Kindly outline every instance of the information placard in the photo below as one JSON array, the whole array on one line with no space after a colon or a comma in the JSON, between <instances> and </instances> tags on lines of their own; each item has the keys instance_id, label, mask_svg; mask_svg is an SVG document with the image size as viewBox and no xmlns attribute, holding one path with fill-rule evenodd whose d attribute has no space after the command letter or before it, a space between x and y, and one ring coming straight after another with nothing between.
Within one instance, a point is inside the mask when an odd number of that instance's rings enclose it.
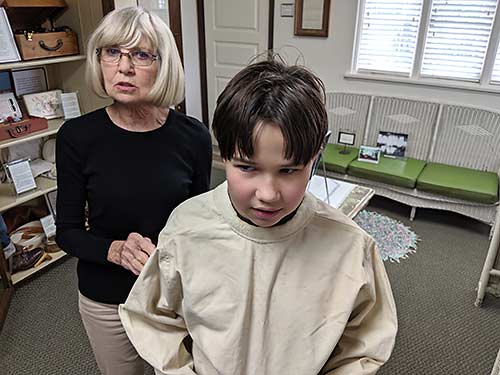
<instances>
[{"instance_id":1,"label":"information placard","mask_svg":"<svg viewBox=\"0 0 500 375\"><path fill-rule=\"evenodd\" d=\"M37 188L36 183L28 159L22 159L20 160L13 161L5 165L7 169L14 186L15 192L19 194L32 190Z\"/></svg>"},{"instance_id":2,"label":"information placard","mask_svg":"<svg viewBox=\"0 0 500 375\"><path fill-rule=\"evenodd\" d=\"M56 233L56 227L54 217L53 215L48 215L39 219L42 225L45 234L47 238L54 236Z\"/></svg>"}]
</instances>

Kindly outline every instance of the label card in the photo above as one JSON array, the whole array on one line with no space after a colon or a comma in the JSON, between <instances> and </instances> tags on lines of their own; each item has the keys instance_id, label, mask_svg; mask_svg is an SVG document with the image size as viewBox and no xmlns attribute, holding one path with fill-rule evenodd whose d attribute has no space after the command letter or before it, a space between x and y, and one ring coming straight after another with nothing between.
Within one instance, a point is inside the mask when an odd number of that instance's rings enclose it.
<instances>
[{"instance_id":1,"label":"label card","mask_svg":"<svg viewBox=\"0 0 500 375\"><path fill-rule=\"evenodd\" d=\"M81 116L81 113L78 100L77 94L76 92L73 92L69 93L65 93L61 94L63 110L65 119L69 119L74 118Z\"/></svg>"},{"instance_id":2,"label":"label card","mask_svg":"<svg viewBox=\"0 0 500 375\"><path fill-rule=\"evenodd\" d=\"M40 220L45 234L47 238L54 236L56 233L56 227L54 217L53 215L50 215L40 218Z\"/></svg>"}]
</instances>

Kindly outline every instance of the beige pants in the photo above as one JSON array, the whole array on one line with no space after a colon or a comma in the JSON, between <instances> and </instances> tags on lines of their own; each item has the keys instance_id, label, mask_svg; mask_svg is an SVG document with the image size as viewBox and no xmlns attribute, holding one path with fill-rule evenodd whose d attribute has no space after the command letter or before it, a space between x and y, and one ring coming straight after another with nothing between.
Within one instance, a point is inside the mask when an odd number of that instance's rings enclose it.
<instances>
[{"instance_id":1,"label":"beige pants","mask_svg":"<svg viewBox=\"0 0 500 375\"><path fill-rule=\"evenodd\" d=\"M118 313L118 305L99 303L87 298L79 293L79 306L80 314L99 368L103 375L144 375L144 362L139 356L129 340L121 323Z\"/></svg>"}]
</instances>

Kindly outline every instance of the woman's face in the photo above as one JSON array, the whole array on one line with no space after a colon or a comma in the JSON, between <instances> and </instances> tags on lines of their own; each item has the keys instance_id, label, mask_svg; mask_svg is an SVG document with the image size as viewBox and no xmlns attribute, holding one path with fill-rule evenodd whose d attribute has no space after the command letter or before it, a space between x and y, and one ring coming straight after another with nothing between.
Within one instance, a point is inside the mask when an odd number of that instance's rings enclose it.
<instances>
[{"instance_id":1,"label":"woman's face","mask_svg":"<svg viewBox=\"0 0 500 375\"><path fill-rule=\"evenodd\" d=\"M145 103L145 97L150 91L156 79L158 68L158 60L153 61L151 65L147 66L138 65L133 63L131 56L126 54L135 51L141 51L153 54L157 53L151 49L147 43L140 43L136 48L128 49L117 46L109 47L107 51L115 54L120 50L122 54L117 62L107 62L101 57L100 62L103 78L105 90L108 95L117 102L124 104L138 104Z\"/></svg>"}]
</instances>

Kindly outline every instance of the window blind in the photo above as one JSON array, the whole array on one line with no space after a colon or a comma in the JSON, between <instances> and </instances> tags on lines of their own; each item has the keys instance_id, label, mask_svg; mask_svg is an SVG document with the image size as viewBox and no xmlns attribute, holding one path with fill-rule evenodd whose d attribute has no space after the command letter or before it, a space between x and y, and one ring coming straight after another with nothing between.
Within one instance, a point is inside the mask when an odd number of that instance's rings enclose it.
<instances>
[{"instance_id":1,"label":"window blind","mask_svg":"<svg viewBox=\"0 0 500 375\"><path fill-rule=\"evenodd\" d=\"M356 70L382 71L400 73L409 76L412 69L417 41L423 0L409 0L405 1L395 0L365 0L364 9L356 63Z\"/></svg>"},{"instance_id":2,"label":"window blind","mask_svg":"<svg viewBox=\"0 0 500 375\"><path fill-rule=\"evenodd\" d=\"M493 69L491 78L491 82L496 84L500 84L500 45L499 48L498 47L497 52Z\"/></svg>"},{"instance_id":3,"label":"window blind","mask_svg":"<svg viewBox=\"0 0 500 375\"><path fill-rule=\"evenodd\" d=\"M421 75L479 81L484 63L496 9L497 0L433 0L432 5L421 70Z\"/></svg>"}]
</instances>

